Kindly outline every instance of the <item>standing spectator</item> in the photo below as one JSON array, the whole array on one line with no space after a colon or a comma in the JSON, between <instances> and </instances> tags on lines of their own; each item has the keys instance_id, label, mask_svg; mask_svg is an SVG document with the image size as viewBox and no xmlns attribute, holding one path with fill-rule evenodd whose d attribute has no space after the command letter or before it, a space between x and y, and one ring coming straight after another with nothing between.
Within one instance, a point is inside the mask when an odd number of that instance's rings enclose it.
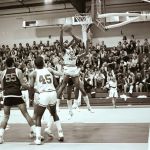
<instances>
[{"instance_id":1,"label":"standing spectator","mask_svg":"<svg viewBox=\"0 0 150 150\"><path fill-rule=\"evenodd\" d=\"M143 53L144 51L147 55L150 51L150 45L147 38L144 40L143 47Z\"/></svg>"},{"instance_id":2,"label":"standing spectator","mask_svg":"<svg viewBox=\"0 0 150 150\"><path fill-rule=\"evenodd\" d=\"M136 50L137 54L143 53L142 52L142 47L140 43L140 40L137 40L136 45Z\"/></svg>"}]
</instances>

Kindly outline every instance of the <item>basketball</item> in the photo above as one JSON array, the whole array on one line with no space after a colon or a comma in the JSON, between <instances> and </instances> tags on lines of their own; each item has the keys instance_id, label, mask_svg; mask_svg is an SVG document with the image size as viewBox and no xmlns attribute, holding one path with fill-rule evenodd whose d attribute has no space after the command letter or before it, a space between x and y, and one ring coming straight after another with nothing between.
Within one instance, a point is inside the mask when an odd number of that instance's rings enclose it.
<instances>
[{"instance_id":1,"label":"basketball","mask_svg":"<svg viewBox=\"0 0 150 150\"><path fill-rule=\"evenodd\" d=\"M63 29L65 33L66 32L71 32L72 30L72 25L65 25Z\"/></svg>"}]
</instances>

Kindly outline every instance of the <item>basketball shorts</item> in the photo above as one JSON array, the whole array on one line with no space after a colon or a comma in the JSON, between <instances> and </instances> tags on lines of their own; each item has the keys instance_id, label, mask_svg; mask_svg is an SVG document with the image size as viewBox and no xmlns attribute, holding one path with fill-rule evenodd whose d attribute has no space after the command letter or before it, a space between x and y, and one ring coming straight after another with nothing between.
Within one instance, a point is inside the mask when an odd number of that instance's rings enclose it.
<instances>
[{"instance_id":1,"label":"basketball shorts","mask_svg":"<svg viewBox=\"0 0 150 150\"><path fill-rule=\"evenodd\" d=\"M57 95L56 91L52 91L50 92L44 92L37 94L39 93L35 93L34 98L34 103L40 105L38 106L47 107L49 105L53 106L54 105L56 104L57 100Z\"/></svg>"},{"instance_id":2,"label":"basketball shorts","mask_svg":"<svg viewBox=\"0 0 150 150\"><path fill-rule=\"evenodd\" d=\"M64 66L64 75L68 75L72 77L74 77L79 76L80 72L80 68L75 67L77 66L73 67Z\"/></svg>"},{"instance_id":3,"label":"basketball shorts","mask_svg":"<svg viewBox=\"0 0 150 150\"><path fill-rule=\"evenodd\" d=\"M23 92L22 90L22 97L25 102L29 101L29 94L28 90L24 90Z\"/></svg>"},{"instance_id":4,"label":"basketball shorts","mask_svg":"<svg viewBox=\"0 0 150 150\"><path fill-rule=\"evenodd\" d=\"M25 103L25 101L21 98L23 97L8 97L4 98L4 106L14 106Z\"/></svg>"},{"instance_id":5,"label":"basketball shorts","mask_svg":"<svg viewBox=\"0 0 150 150\"><path fill-rule=\"evenodd\" d=\"M118 93L116 88L110 88L109 95L109 97L116 97L117 98L118 97Z\"/></svg>"}]
</instances>

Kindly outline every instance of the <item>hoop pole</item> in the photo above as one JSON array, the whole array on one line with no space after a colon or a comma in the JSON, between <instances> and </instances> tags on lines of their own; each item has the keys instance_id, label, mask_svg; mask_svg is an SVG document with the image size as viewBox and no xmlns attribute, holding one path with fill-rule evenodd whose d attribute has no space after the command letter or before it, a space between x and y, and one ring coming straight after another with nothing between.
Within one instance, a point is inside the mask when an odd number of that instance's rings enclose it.
<instances>
[{"instance_id":1,"label":"hoop pole","mask_svg":"<svg viewBox=\"0 0 150 150\"><path fill-rule=\"evenodd\" d=\"M86 45L87 38L87 34L86 30L88 25L86 24L80 26L82 26L82 36L85 47Z\"/></svg>"}]
</instances>

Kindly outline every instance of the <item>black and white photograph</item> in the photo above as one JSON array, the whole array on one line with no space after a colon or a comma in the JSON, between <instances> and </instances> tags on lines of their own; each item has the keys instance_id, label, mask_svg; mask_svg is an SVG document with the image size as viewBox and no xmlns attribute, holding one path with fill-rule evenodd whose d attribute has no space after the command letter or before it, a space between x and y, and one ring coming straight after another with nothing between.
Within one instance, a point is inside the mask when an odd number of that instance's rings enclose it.
<instances>
[{"instance_id":1,"label":"black and white photograph","mask_svg":"<svg viewBox=\"0 0 150 150\"><path fill-rule=\"evenodd\" d=\"M64 150L150 150L150 0L0 0L0 150L7 150Z\"/></svg>"}]
</instances>

